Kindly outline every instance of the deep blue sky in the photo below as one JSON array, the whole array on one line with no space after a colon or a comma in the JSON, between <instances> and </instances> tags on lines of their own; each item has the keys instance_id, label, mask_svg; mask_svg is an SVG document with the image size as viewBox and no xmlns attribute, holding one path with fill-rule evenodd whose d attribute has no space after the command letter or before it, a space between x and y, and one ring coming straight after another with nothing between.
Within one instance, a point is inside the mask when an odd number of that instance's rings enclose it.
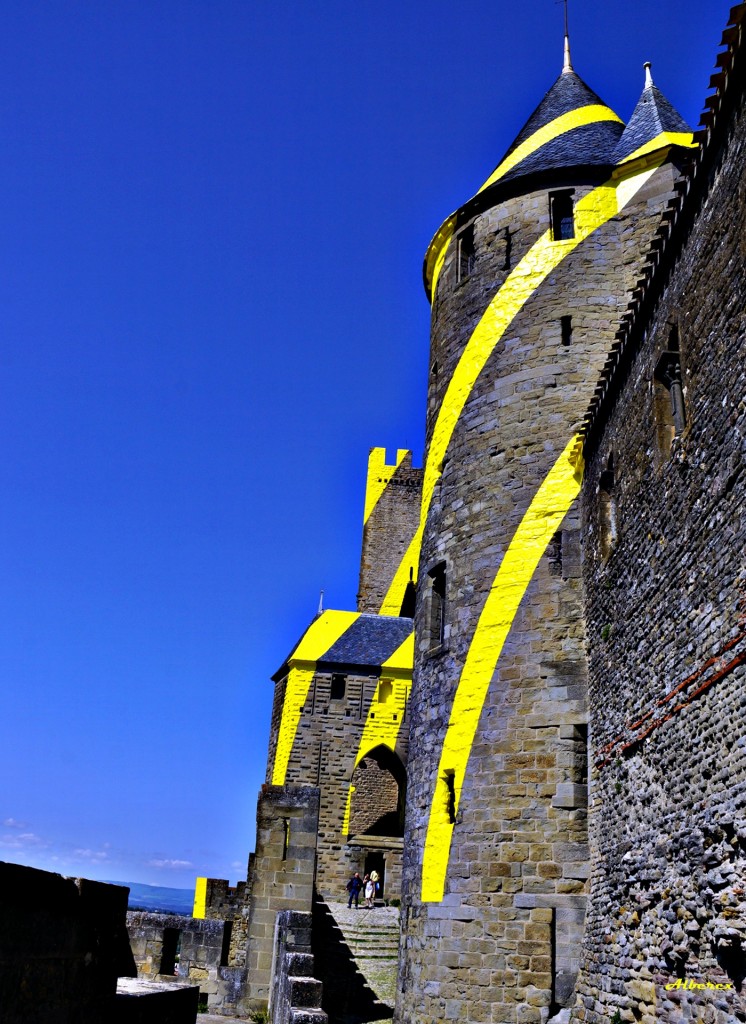
<instances>
[{"instance_id":1,"label":"deep blue sky","mask_svg":"<svg viewBox=\"0 0 746 1024\"><path fill-rule=\"evenodd\" d=\"M439 223L481 185L561 69L562 13L554 1L290 0L284 4L242 0L5 0L0 33L0 621L0 773L0 857L75 874L187 886L197 874L241 878L254 840L255 795L263 778L274 672L315 611L321 587L328 607L354 608L368 446L412 447L421 459L429 316L421 284L421 258ZM643 88L642 62L651 59L656 82L691 123L698 121L729 3L696 0L570 0L575 70L625 119Z\"/></svg>"}]
</instances>

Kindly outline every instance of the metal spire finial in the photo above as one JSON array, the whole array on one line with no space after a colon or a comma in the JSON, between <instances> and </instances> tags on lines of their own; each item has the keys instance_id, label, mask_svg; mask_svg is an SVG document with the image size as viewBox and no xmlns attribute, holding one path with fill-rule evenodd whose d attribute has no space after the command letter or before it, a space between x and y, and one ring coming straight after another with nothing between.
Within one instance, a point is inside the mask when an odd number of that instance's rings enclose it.
<instances>
[{"instance_id":1,"label":"metal spire finial","mask_svg":"<svg viewBox=\"0 0 746 1024\"><path fill-rule=\"evenodd\" d=\"M649 61L644 63L644 67L646 74L645 85L645 89L654 85L651 71L652 65Z\"/></svg>"},{"instance_id":2,"label":"metal spire finial","mask_svg":"<svg viewBox=\"0 0 746 1024\"><path fill-rule=\"evenodd\" d=\"M321 615L323 611L323 604L324 592L323 588L320 592L319 605L317 615Z\"/></svg>"},{"instance_id":3,"label":"metal spire finial","mask_svg":"<svg viewBox=\"0 0 746 1024\"><path fill-rule=\"evenodd\" d=\"M564 0L564 52L563 73L573 72L573 68L571 58L569 36L568 13L568 0Z\"/></svg>"}]
</instances>

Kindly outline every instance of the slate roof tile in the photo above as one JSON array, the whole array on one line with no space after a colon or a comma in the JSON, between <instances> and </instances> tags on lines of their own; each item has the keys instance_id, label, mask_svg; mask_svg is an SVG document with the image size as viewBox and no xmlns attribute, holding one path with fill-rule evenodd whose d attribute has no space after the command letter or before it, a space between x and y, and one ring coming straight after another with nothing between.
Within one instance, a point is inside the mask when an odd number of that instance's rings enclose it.
<instances>
[{"instance_id":1,"label":"slate roof tile","mask_svg":"<svg viewBox=\"0 0 746 1024\"><path fill-rule=\"evenodd\" d=\"M413 624L411 619L370 614L362 614L319 660L318 664L330 665L339 664L380 667L404 641L412 631Z\"/></svg>"}]
</instances>

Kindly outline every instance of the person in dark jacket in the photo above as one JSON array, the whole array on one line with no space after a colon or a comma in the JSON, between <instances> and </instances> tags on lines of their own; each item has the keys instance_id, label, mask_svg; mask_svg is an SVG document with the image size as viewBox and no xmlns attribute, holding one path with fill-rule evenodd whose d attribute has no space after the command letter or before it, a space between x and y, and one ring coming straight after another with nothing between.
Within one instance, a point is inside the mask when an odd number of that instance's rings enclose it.
<instances>
[{"instance_id":1,"label":"person in dark jacket","mask_svg":"<svg viewBox=\"0 0 746 1024\"><path fill-rule=\"evenodd\" d=\"M357 871L348 882L346 887L349 894L348 909L352 906L353 898L355 903L355 908L358 909L358 903L359 895L363 887L363 883Z\"/></svg>"}]
</instances>

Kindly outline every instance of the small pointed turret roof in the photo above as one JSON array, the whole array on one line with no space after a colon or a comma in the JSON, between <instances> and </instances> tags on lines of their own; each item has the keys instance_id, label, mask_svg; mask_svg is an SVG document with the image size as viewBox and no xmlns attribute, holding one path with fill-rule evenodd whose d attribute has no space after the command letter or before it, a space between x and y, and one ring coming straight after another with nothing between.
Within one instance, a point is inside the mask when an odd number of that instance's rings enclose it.
<instances>
[{"instance_id":1,"label":"small pointed turret roof","mask_svg":"<svg viewBox=\"0 0 746 1024\"><path fill-rule=\"evenodd\" d=\"M692 130L677 111L653 82L650 62L644 65L646 74L644 89L636 107L614 153L615 162L622 163L661 148L666 145L680 145L689 147L693 145Z\"/></svg>"}]
</instances>

